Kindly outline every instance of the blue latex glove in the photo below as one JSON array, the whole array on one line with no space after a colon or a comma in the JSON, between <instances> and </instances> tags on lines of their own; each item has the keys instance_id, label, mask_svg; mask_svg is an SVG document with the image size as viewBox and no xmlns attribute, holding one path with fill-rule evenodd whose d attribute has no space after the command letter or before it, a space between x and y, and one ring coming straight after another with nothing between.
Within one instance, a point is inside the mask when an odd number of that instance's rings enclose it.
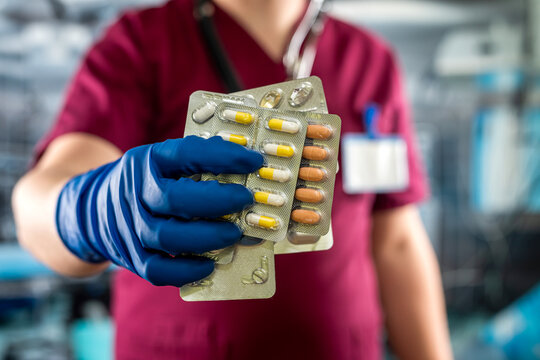
<instances>
[{"instance_id":1,"label":"blue latex glove","mask_svg":"<svg viewBox=\"0 0 540 360\"><path fill-rule=\"evenodd\" d=\"M71 179L62 190L58 200L56 217L58 233L68 249L84 261L97 263L109 260L118 265L128 269L155 285L168 285L179 286L204 278L213 272L214 262L203 258L171 256L186 253L200 254L207 251L225 248L241 238L241 230L233 223L211 220L221 216L238 212L253 203L253 195L244 186L236 184L221 184L216 181L205 181L197 182L185 176L203 173L223 173L238 174L251 173L263 165L263 155L217 137L207 139L191 136L182 139L177 139L130 149L118 160Z\"/></svg>"}]
</instances>

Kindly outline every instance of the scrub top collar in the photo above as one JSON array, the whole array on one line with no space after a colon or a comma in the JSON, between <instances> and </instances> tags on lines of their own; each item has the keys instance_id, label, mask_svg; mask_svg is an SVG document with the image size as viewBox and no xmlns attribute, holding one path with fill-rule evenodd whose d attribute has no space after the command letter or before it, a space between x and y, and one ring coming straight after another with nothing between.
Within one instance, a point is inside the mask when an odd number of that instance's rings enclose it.
<instances>
[{"instance_id":1,"label":"scrub top collar","mask_svg":"<svg viewBox=\"0 0 540 360\"><path fill-rule=\"evenodd\" d=\"M213 4L215 9L213 19L219 36L225 50L228 55L242 82L246 88L252 88L277 82L285 81L287 78L287 73L285 65L283 64L282 57L277 61L271 58L260 45L239 22L216 4ZM298 27L307 9L307 3L304 11L293 27L289 36L287 45ZM281 51L285 55L286 47Z\"/></svg>"}]
</instances>

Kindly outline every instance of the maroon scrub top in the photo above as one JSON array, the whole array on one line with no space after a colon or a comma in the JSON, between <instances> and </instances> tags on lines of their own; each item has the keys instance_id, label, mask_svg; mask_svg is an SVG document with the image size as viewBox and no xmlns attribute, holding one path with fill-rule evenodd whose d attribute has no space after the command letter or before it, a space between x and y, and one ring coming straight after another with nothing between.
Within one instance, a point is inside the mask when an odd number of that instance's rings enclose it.
<instances>
[{"instance_id":1,"label":"maroon scrub top","mask_svg":"<svg viewBox=\"0 0 540 360\"><path fill-rule=\"evenodd\" d=\"M266 300L187 303L180 299L178 289L173 287L155 287L126 270L119 271L114 281L113 312L116 324L115 352L118 359L311 359L378 359L381 355L381 332L382 318L378 300L377 281L370 253L370 217L373 212L417 202L425 197L427 190L421 164L417 155L412 126L401 87L399 72L391 52L380 40L363 30L329 17L320 38L312 74L322 78L330 113L341 115L343 133L364 132L362 113L366 103L375 102L384 109L379 127L383 133L398 133L406 139L409 149L410 187L402 193L348 195L343 192L342 174L338 172L332 217L335 243L330 251L276 256L277 291L273 298ZM172 0L162 6L124 14L90 50L68 91L65 104L54 127L37 147L38 157L53 139L63 134L77 132L94 134L111 142L123 151L138 145L182 137L190 93L199 90L225 92L203 46L203 41L194 20L192 0ZM287 80L284 65L273 61L234 19L218 8L214 16L219 35L245 87L253 88Z\"/></svg>"}]
</instances>

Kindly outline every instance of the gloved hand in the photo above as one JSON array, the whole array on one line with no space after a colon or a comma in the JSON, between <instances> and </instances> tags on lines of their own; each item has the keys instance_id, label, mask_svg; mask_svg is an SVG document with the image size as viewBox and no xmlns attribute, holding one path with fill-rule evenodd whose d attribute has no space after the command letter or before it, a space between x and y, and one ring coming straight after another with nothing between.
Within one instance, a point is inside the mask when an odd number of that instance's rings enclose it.
<instances>
[{"instance_id":1,"label":"gloved hand","mask_svg":"<svg viewBox=\"0 0 540 360\"><path fill-rule=\"evenodd\" d=\"M207 139L190 136L183 139L168 140L164 142L137 147L128 151L118 160L71 179L61 191L57 204L56 219L59 236L70 251L83 260L96 263L108 260L133 272L155 285L168 285L179 286L204 278L212 273L214 266L213 261L201 258L173 256L184 253L198 254L227 247L240 239L242 232L236 225L228 222L211 220L221 216L238 212L253 203L253 195L244 186L236 184L221 184L216 181L205 181L197 182L185 176L202 173L219 173L238 174L251 173L262 166L264 157L260 154L218 137Z\"/></svg>"}]
</instances>

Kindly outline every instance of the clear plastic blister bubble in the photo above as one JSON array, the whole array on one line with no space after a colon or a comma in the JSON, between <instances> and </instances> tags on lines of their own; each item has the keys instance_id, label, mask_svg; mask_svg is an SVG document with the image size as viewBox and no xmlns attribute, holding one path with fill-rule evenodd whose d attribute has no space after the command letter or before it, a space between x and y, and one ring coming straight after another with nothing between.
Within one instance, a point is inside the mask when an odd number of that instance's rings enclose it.
<instances>
[{"instance_id":1,"label":"clear plastic blister bubble","mask_svg":"<svg viewBox=\"0 0 540 360\"><path fill-rule=\"evenodd\" d=\"M292 181L293 179L292 175L290 170L286 168L273 165L266 165L257 171L257 175L259 178L274 182L285 183Z\"/></svg>"},{"instance_id":2,"label":"clear plastic blister bubble","mask_svg":"<svg viewBox=\"0 0 540 360\"><path fill-rule=\"evenodd\" d=\"M276 87L265 92L264 93L259 102L259 106L263 108L267 108L274 109L279 107L284 97L284 94L282 89Z\"/></svg>"},{"instance_id":3,"label":"clear plastic blister bubble","mask_svg":"<svg viewBox=\"0 0 540 360\"><path fill-rule=\"evenodd\" d=\"M226 106L221 109L218 113L221 120L225 122L230 122L246 126L252 125L257 119L256 115L253 111L245 109L241 109L233 106Z\"/></svg>"},{"instance_id":4,"label":"clear plastic blister bubble","mask_svg":"<svg viewBox=\"0 0 540 360\"><path fill-rule=\"evenodd\" d=\"M219 136L225 140L231 142L244 146L248 147L252 147L252 139L248 136L242 133L235 133L228 131L220 131L216 133L216 136Z\"/></svg>"},{"instance_id":5,"label":"clear plastic blister bubble","mask_svg":"<svg viewBox=\"0 0 540 360\"><path fill-rule=\"evenodd\" d=\"M245 221L249 226L259 228L265 230L270 230L275 231L279 230L282 226L280 219L272 214L264 214L259 212L249 211L245 216Z\"/></svg>"},{"instance_id":6,"label":"clear plastic blister bubble","mask_svg":"<svg viewBox=\"0 0 540 360\"><path fill-rule=\"evenodd\" d=\"M288 142L280 141L276 141L272 139L268 139L260 143L259 151L266 155L286 158L290 158L294 156L294 154L298 151L294 145Z\"/></svg>"},{"instance_id":7,"label":"clear plastic blister bubble","mask_svg":"<svg viewBox=\"0 0 540 360\"><path fill-rule=\"evenodd\" d=\"M319 187L311 186L298 186L295 192L295 199L301 202L311 204L318 204L324 201L327 197L323 188Z\"/></svg>"},{"instance_id":8,"label":"clear plastic blister bubble","mask_svg":"<svg viewBox=\"0 0 540 360\"><path fill-rule=\"evenodd\" d=\"M216 102L209 100L210 101L206 101L199 106L192 113L192 119L197 123L202 124L209 120L210 120L210 118L214 116L215 107L217 106Z\"/></svg>"},{"instance_id":9,"label":"clear plastic blister bubble","mask_svg":"<svg viewBox=\"0 0 540 360\"><path fill-rule=\"evenodd\" d=\"M280 192L273 189L263 188L255 188L251 189L253 193L254 199L256 203L268 205L277 207L281 207L287 202L288 198L283 192Z\"/></svg>"},{"instance_id":10,"label":"clear plastic blister bubble","mask_svg":"<svg viewBox=\"0 0 540 360\"><path fill-rule=\"evenodd\" d=\"M278 132L282 132L286 133L295 134L300 130L301 124L296 119L284 116L273 116L275 117L270 117L265 120L265 127L270 130Z\"/></svg>"},{"instance_id":11,"label":"clear plastic blister bubble","mask_svg":"<svg viewBox=\"0 0 540 360\"><path fill-rule=\"evenodd\" d=\"M313 85L307 81L300 84L292 90L288 98L289 105L295 108L299 108L304 106L309 100L313 94L314 90L313 89Z\"/></svg>"}]
</instances>

